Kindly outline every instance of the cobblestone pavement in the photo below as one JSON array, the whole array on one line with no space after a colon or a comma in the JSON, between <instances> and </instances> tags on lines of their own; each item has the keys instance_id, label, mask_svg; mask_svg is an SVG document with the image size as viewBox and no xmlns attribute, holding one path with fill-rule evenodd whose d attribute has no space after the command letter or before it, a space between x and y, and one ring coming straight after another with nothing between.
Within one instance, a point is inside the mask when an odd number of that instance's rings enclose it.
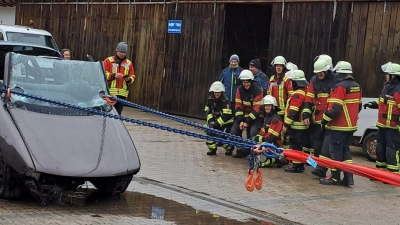
<instances>
[{"instance_id":1,"label":"cobblestone pavement","mask_svg":"<svg viewBox=\"0 0 400 225\"><path fill-rule=\"evenodd\" d=\"M307 167L303 174L289 174L278 168L263 169L263 189L249 193L243 185L247 175L248 161L225 156L222 150L215 156L207 156L205 141L164 131L132 124L125 124L135 142L142 166L140 171L120 199L100 197L93 193L84 206L66 204L41 207L32 198L26 198L16 201L0 200L0 224L211 224L256 224L260 225L273 224L350 224L398 224L397 213L399 206L398 199L400 192L399 188L377 182L372 182L365 178L355 177L355 188L319 186L317 179L310 173L311 168ZM202 132L193 128L136 110L125 108L123 115L150 122L162 124L190 131ZM355 163L373 167L373 163L366 161L359 148L352 148Z\"/></svg>"}]
</instances>

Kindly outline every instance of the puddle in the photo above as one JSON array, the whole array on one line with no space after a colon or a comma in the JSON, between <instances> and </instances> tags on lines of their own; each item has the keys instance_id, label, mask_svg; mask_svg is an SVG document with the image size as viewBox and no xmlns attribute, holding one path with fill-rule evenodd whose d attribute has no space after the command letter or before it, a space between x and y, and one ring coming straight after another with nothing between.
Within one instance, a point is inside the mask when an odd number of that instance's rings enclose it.
<instances>
[{"instance_id":1,"label":"puddle","mask_svg":"<svg viewBox=\"0 0 400 225\"><path fill-rule=\"evenodd\" d=\"M125 192L118 200L111 198L98 196L98 194L94 193L88 198L85 204L82 208L86 208L90 213L92 208L97 210L90 216L95 217L101 217L102 213L98 209L104 209L108 211L104 213L111 212L117 214L128 214L134 217L142 217L154 220L162 220L184 225L188 224L209 225L238 225L242 224L255 225L273 225L273 223L251 219L243 222L203 211L197 210L187 205L179 203L175 201L147 194L134 192Z\"/></svg>"}]
</instances>

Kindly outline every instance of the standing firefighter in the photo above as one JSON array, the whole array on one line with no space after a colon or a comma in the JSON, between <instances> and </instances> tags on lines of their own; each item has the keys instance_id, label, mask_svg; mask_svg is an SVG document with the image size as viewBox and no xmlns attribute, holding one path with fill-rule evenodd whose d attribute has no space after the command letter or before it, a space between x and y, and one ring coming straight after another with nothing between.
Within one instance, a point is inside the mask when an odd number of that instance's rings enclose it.
<instances>
[{"instance_id":1,"label":"standing firefighter","mask_svg":"<svg viewBox=\"0 0 400 225\"><path fill-rule=\"evenodd\" d=\"M231 107L234 108L235 104L235 96L237 89L240 85L239 75L243 69L239 66L240 60L239 61L239 56L234 54L230 57L229 62L229 66L222 71L220 75L218 80L222 82L225 88L226 92L226 96L231 103Z\"/></svg>"},{"instance_id":2,"label":"standing firefighter","mask_svg":"<svg viewBox=\"0 0 400 225\"><path fill-rule=\"evenodd\" d=\"M242 135L243 130L246 130L246 134L248 139L257 135L262 125L263 120L260 118L259 113L260 107L263 97L261 89L254 82L253 84L254 77L252 72L248 70L243 70L238 78L242 81L242 85L237 89L235 101L235 120L232 126L231 134L239 136L243 136ZM250 149L237 149L236 154L232 156L235 158L240 158L248 156L250 153Z\"/></svg>"},{"instance_id":3,"label":"standing firefighter","mask_svg":"<svg viewBox=\"0 0 400 225\"><path fill-rule=\"evenodd\" d=\"M230 106L230 102L224 94L225 89L222 83L217 81L211 85L209 90L210 94L208 98L204 109L206 113L207 124L209 128L215 129L229 133L234 119L233 116L232 110ZM209 150L206 155L216 155L217 147L217 143L214 141L207 141L206 143ZM232 155L233 147L226 144L221 145L226 149L225 155ZM213 133L209 132L208 135L211 136L218 136Z\"/></svg>"},{"instance_id":4,"label":"standing firefighter","mask_svg":"<svg viewBox=\"0 0 400 225\"><path fill-rule=\"evenodd\" d=\"M329 153L328 148L324 148L324 153L321 153L325 134L321 127L321 122L323 115L327 109L328 103L327 101L331 91L337 83L334 73L332 71L332 59L326 55L321 55L314 64L314 71L315 75L311 78L307 91L303 112L303 120L304 124L309 125L310 132L312 143L311 143L314 150L314 157L329 158ZM327 168L317 166L317 168L312 171L313 174L322 177L326 177Z\"/></svg>"},{"instance_id":5,"label":"standing firefighter","mask_svg":"<svg viewBox=\"0 0 400 225\"><path fill-rule=\"evenodd\" d=\"M331 159L348 163L353 163L350 149L350 145L352 141L353 134L357 129L357 125L358 115L362 107L362 91L360 86L354 79L352 75L352 68L350 62L340 61L333 70L337 73L335 76L338 82L331 92L328 102L328 110L323 114L323 118L321 124L322 129L327 129L329 138L327 138L323 141L328 141L329 147L329 151ZM320 179L320 183L326 185L341 185L349 186L354 185L353 174L344 171L344 179L340 183L340 171L332 167L331 172L331 176Z\"/></svg>"},{"instance_id":6,"label":"standing firefighter","mask_svg":"<svg viewBox=\"0 0 400 225\"><path fill-rule=\"evenodd\" d=\"M306 97L306 92L308 85L304 72L301 70L292 70L287 73L287 76L292 80L292 84L294 91L290 98L288 99L286 107L283 132L284 134L289 127L291 129L290 140L290 148L295 150L302 151L309 147L310 143L310 138L309 134L306 130L308 129L308 125L304 124L302 120L301 110ZM297 173L301 173L304 169L304 165L300 162L293 161L293 165L285 169L286 172Z\"/></svg>"},{"instance_id":7,"label":"standing firefighter","mask_svg":"<svg viewBox=\"0 0 400 225\"><path fill-rule=\"evenodd\" d=\"M285 73L287 72L287 68L286 67L287 63L285 58L281 56L276 56L278 57L275 57L271 64L274 68L276 74L271 77L268 90L268 94L271 95L277 100L278 106L281 110L278 114L280 115L282 119L284 114L285 104L287 100L293 92L291 80L286 77Z\"/></svg>"},{"instance_id":8,"label":"standing firefighter","mask_svg":"<svg viewBox=\"0 0 400 225\"><path fill-rule=\"evenodd\" d=\"M128 88L128 84L133 83L135 78L134 72L134 68L132 62L126 58L126 54L128 49L128 45L124 42L119 42L116 48L116 54L105 59L103 63L104 63L104 67L106 74L107 82L108 80L110 94L115 95L119 98L124 99L128 97L129 92ZM114 105L119 115L121 115L123 107L123 103L118 102Z\"/></svg>"},{"instance_id":9,"label":"standing firefighter","mask_svg":"<svg viewBox=\"0 0 400 225\"><path fill-rule=\"evenodd\" d=\"M400 65L390 62L382 66L382 70L384 73L389 75L388 79L379 98L379 100L365 104L363 108L369 107L374 109L378 108L378 120L376 125L378 128L376 155L377 153L376 168L381 169L385 169L390 172L397 173L399 172L399 160L400 138L399 128L400 114Z\"/></svg>"}]
</instances>

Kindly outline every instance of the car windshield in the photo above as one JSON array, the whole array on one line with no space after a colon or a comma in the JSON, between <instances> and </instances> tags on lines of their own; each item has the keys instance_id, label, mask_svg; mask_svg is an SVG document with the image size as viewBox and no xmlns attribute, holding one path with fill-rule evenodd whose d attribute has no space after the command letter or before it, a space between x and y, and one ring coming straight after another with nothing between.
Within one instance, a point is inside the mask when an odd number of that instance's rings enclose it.
<instances>
[{"instance_id":1,"label":"car windshield","mask_svg":"<svg viewBox=\"0 0 400 225\"><path fill-rule=\"evenodd\" d=\"M100 97L102 93L109 95L101 62L94 62L70 60L63 60L43 58L35 56L29 56L15 53L11 53L8 75L9 79L9 86L12 90L49 99L60 102L107 111L112 110L108 103ZM24 109L45 113L71 115L87 115L82 111L75 110L41 101L35 100L18 95L12 95L11 102Z\"/></svg>"},{"instance_id":2,"label":"car windshield","mask_svg":"<svg viewBox=\"0 0 400 225\"><path fill-rule=\"evenodd\" d=\"M51 36L46 35L34 34L26 33L10 32L6 32L7 40L10 41L21 42L34 44L47 47L58 50L54 40Z\"/></svg>"}]
</instances>

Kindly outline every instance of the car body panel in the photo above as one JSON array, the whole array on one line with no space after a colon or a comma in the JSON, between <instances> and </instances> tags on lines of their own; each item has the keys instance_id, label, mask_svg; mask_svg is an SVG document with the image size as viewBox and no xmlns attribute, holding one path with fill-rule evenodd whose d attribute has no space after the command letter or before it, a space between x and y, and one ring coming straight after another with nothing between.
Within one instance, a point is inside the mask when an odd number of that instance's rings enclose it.
<instances>
[{"instance_id":1,"label":"car body panel","mask_svg":"<svg viewBox=\"0 0 400 225\"><path fill-rule=\"evenodd\" d=\"M0 124L2 128L0 132L0 147L3 152L6 163L20 173L26 168L33 169L38 172L57 176L82 178L110 177L135 174L140 170L140 161L133 141L122 121L101 116L91 115L83 111L48 104L13 94L10 101L3 93L2 106L0 110ZM114 108L108 105L106 101L101 98L101 93L108 94L104 70L101 62L87 62L81 61L49 59L36 56L29 56L13 53L7 53L5 60L5 70L4 85L12 90L19 90L28 94L37 95L53 99L66 99L65 103L79 102L87 107L106 107L102 109L112 114L117 114ZM47 81L48 76L54 77L53 81ZM61 79L56 81L58 75ZM104 146L102 152L100 146Z\"/></svg>"},{"instance_id":2,"label":"car body panel","mask_svg":"<svg viewBox=\"0 0 400 225\"><path fill-rule=\"evenodd\" d=\"M127 131L121 121L109 118L106 119L106 125L104 135L104 144L102 153L98 167L96 168L99 158L104 117L96 116L69 116L51 115L33 112L17 108L11 108L10 110L32 156L33 161L36 166L36 171L51 174L63 176L82 177L102 177L128 174L139 169L140 164L135 147Z\"/></svg>"},{"instance_id":3,"label":"car body panel","mask_svg":"<svg viewBox=\"0 0 400 225\"><path fill-rule=\"evenodd\" d=\"M361 143L366 130L370 129L377 130L376 123L378 119L378 111L377 109L363 108L360 112L359 114L357 131L352 135L356 137L361 137L360 139L360 143ZM362 98L362 103L363 105L369 102L377 100L379 98Z\"/></svg>"}]
</instances>

